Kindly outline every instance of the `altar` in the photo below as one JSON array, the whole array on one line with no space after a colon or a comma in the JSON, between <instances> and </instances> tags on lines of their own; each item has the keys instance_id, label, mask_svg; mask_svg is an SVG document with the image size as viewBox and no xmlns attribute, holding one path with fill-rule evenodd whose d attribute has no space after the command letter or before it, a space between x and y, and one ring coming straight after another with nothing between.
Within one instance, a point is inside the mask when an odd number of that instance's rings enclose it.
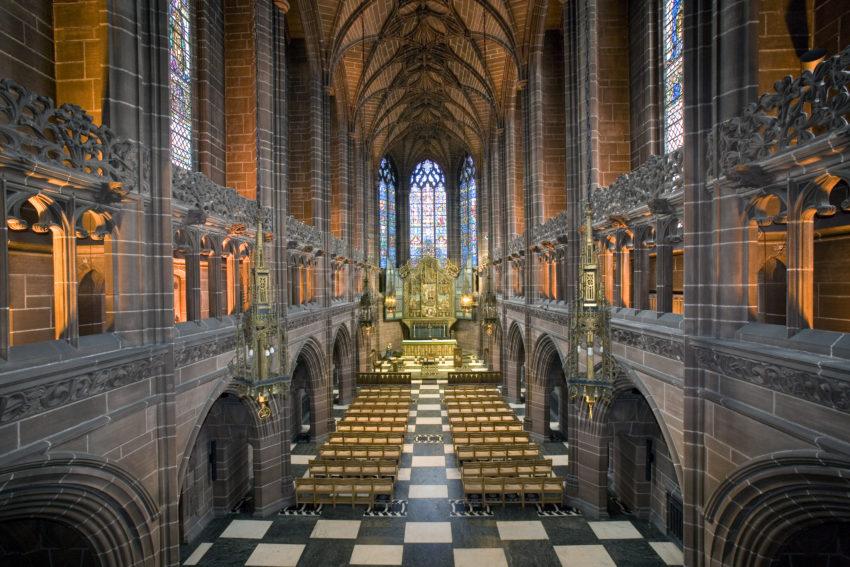
<instances>
[{"instance_id":1,"label":"altar","mask_svg":"<svg viewBox=\"0 0 850 567\"><path fill-rule=\"evenodd\" d=\"M429 340L402 340L402 352L404 357L423 358L453 357L458 346L456 339L433 339Z\"/></svg>"}]
</instances>

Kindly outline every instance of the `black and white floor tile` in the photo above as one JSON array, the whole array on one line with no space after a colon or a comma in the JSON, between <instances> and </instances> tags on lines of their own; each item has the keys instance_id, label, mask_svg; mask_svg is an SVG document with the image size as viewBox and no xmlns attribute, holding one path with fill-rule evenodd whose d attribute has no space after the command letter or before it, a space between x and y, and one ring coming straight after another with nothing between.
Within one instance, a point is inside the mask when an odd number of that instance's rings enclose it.
<instances>
[{"instance_id":1,"label":"black and white floor tile","mask_svg":"<svg viewBox=\"0 0 850 567\"><path fill-rule=\"evenodd\" d=\"M681 550L649 523L626 516L592 523L577 515L540 515L535 506L490 507L489 514L457 514L464 508L457 503L463 498L460 474L441 398L443 384L414 384L415 405L409 417L409 431L400 464L394 510L403 510L404 515L364 515L364 507L323 507L320 515L281 515L261 521L242 514L213 520L195 544L182 549L183 564L208 566L325 567L351 565L378 565L482 567L554 566L585 567L625 566L648 567L683 564ZM295 477L307 474L307 462L317 454L317 444L303 443L292 446L292 467ZM563 442L544 442L543 452L554 461L556 475L565 475L569 450ZM334 406L334 417L343 416L346 406ZM523 406L513 407L521 417Z\"/></svg>"}]
</instances>

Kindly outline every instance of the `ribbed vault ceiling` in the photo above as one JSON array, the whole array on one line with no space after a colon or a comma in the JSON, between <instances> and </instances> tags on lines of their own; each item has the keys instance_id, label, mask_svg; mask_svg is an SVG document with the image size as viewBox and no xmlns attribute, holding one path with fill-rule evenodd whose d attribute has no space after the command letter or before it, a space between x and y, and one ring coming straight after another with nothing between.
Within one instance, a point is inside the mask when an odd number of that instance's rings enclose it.
<instances>
[{"instance_id":1,"label":"ribbed vault ceiling","mask_svg":"<svg viewBox=\"0 0 850 567\"><path fill-rule=\"evenodd\" d=\"M409 164L427 156L447 161L449 157L467 149L478 156L491 127L499 123L512 99L528 34L528 20L545 17L545 0L317 0L315 13L320 20L322 49L327 59L334 90L347 107L350 122L357 135L371 140L375 157L391 151Z\"/></svg>"}]
</instances>

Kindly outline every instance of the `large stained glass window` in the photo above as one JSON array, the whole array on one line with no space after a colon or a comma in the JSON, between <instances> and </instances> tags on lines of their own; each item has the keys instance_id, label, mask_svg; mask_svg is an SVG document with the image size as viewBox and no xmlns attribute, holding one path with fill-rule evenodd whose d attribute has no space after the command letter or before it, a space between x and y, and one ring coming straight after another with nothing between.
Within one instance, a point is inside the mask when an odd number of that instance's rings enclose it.
<instances>
[{"instance_id":1,"label":"large stained glass window","mask_svg":"<svg viewBox=\"0 0 850 567\"><path fill-rule=\"evenodd\" d=\"M411 176L409 209L410 215L410 229L409 236L410 258L415 261L427 254L433 255L438 259L443 260L447 258L448 239L447 234L447 209L445 176L438 164L431 160L425 160L416 166Z\"/></svg>"},{"instance_id":2,"label":"large stained glass window","mask_svg":"<svg viewBox=\"0 0 850 567\"><path fill-rule=\"evenodd\" d=\"M192 112L191 65L192 57L190 0L169 0L169 42L171 130L170 135L172 164L188 169L192 169Z\"/></svg>"},{"instance_id":3,"label":"large stained glass window","mask_svg":"<svg viewBox=\"0 0 850 567\"><path fill-rule=\"evenodd\" d=\"M394 168L388 158L383 158L380 164L378 174L379 227L380 233L379 237L380 247L380 268L392 267L396 266L396 176Z\"/></svg>"},{"instance_id":4,"label":"large stained glass window","mask_svg":"<svg viewBox=\"0 0 850 567\"><path fill-rule=\"evenodd\" d=\"M473 268L477 266L477 254L478 250L477 233L477 190L475 176L475 168L472 157L468 155L464 161L459 178L460 206L460 229L462 266L466 267L468 263Z\"/></svg>"},{"instance_id":5,"label":"large stained glass window","mask_svg":"<svg viewBox=\"0 0 850 567\"><path fill-rule=\"evenodd\" d=\"M684 128L683 69L683 0L663 0L663 48L664 66L663 70L664 90L664 149L665 153L678 149L683 145Z\"/></svg>"}]
</instances>

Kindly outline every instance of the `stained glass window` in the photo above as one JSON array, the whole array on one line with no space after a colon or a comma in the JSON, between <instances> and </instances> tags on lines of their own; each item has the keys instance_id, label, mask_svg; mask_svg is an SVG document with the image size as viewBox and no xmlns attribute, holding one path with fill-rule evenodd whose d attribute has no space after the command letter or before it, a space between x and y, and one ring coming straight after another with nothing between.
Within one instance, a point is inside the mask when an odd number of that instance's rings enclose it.
<instances>
[{"instance_id":1,"label":"stained glass window","mask_svg":"<svg viewBox=\"0 0 850 567\"><path fill-rule=\"evenodd\" d=\"M425 160L416 166L411 176L409 209L410 213L410 229L409 236L410 258L415 261L427 253L441 260L446 259L448 246L446 188L444 173L438 164L431 160Z\"/></svg>"},{"instance_id":2,"label":"stained glass window","mask_svg":"<svg viewBox=\"0 0 850 567\"><path fill-rule=\"evenodd\" d=\"M192 111L191 66L192 57L190 0L169 0L169 37L170 91L171 129L170 135L172 163L187 169L192 169Z\"/></svg>"},{"instance_id":3,"label":"stained glass window","mask_svg":"<svg viewBox=\"0 0 850 567\"><path fill-rule=\"evenodd\" d=\"M663 17L664 97L664 149L665 153L678 149L682 146L684 133L683 64L683 0L663 0Z\"/></svg>"},{"instance_id":4,"label":"stained glass window","mask_svg":"<svg viewBox=\"0 0 850 567\"><path fill-rule=\"evenodd\" d=\"M475 176L475 168L472 157L468 155L463 164L459 179L460 201L460 220L461 254L462 264L465 268L469 262L472 268L477 266L477 254L478 250L477 233L477 190Z\"/></svg>"},{"instance_id":5,"label":"stained glass window","mask_svg":"<svg viewBox=\"0 0 850 567\"><path fill-rule=\"evenodd\" d=\"M387 158L383 158L380 164L378 174L379 227L380 231L379 239L380 245L380 268L394 267L396 263L396 180L395 171L391 163Z\"/></svg>"}]
</instances>

